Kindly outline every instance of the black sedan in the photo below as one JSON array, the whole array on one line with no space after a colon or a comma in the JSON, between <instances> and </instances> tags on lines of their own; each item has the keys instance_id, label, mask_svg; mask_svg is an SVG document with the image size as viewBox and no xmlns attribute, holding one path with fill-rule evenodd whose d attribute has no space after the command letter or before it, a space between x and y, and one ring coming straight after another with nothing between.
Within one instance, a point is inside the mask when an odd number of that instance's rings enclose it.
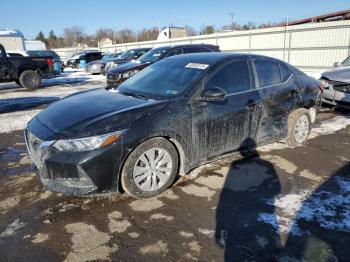
<instances>
[{"instance_id":1,"label":"black sedan","mask_svg":"<svg viewBox=\"0 0 350 262\"><path fill-rule=\"evenodd\" d=\"M104 75L106 75L110 69L120 65L137 59L152 49L150 48L136 48L134 49L130 49L127 51L123 53L117 58L111 59L105 63L104 62L101 66L101 73Z\"/></svg>"},{"instance_id":2,"label":"black sedan","mask_svg":"<svg viewBox=\"0 0 350 262\"><path fill-rule=\"evenodd\" d=\"M136 60L126 63L115 68L109 69L107 76L107 86L113 87L118 85L124 81L131 76L155 62L160 60L164 58L170 57L176 55L191 53L212 52L221 52L218 46L207 44L186 44L188 45L166 46L155 48L151 50Z\"/></svg>"},{"instance_id":3,"label":"black sedan","mask_svg":"<svg viewBox=\"0 0 350 262\"><path fill-rule=\"evenodd\" d=\"M145 198L152 197L166 190L173 182L177 175L186 175L194 168L243 148L248 148L284 139L293 146L305 143L309 134L311 123L315 118L315 103L319 90L319 82L286 63L272 58L249 54L205 53L176 56L162 60L148 67L126 81L116 89L99 88L71 95L53 104L41 112L29 122L25 134L28 151L42 181L51 190L74 194L82 194L112 190L117 191L123 190L136 198Z\"/></svg>"}]
</instances>

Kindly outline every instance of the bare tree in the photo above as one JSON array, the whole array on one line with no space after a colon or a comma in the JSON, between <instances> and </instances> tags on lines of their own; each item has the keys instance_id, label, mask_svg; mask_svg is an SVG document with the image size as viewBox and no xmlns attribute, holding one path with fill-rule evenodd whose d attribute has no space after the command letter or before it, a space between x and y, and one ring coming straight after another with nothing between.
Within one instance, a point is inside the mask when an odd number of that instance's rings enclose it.
<instances>
[{"instance_id":1,"label":"bare tree","mask_svg":"<svg viewBox=\"0 0 350 262\"><path fill-rule=\"evenodd\" d=\"M212 25L205 25L203 26L202 26L200 31L200 35L211 34L215 33L216 31L214 26Z\"/></svg>"},{"instance_id":2,"label":"bare tree","mask_svg":"<svg viewBox=\"0 0 350 262\"><path fill-rule=\"evenodd\" d=\"M79 43L84 43L84 39L86 36L82 27L78 26L74 26L70 28L66 28L65 27L63 36L65 45L68 46L74 46L78 44Z\"/></svg>"},{"instance_id":3,"label":"bare tree","mask_svg":"<svg viewBox=\"0 0 350 262\"><path fill-rule=\"evenodd\" d=\"M151 27L153 28L146 29L142 29L142 30L138 32L137 36L137 40L140 41L145 41L156 40L158 36L159 32L159 31L158 27Z\"/></svg>"}]
</instances>

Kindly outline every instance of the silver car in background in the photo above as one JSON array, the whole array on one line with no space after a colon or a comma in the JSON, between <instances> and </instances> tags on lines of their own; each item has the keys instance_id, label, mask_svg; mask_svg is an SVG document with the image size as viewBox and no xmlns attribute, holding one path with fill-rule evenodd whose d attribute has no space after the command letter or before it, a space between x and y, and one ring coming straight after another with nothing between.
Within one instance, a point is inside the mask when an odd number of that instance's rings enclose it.
<instances>
[{"instance_id":1,"label":"silver car in background","mask_svg":"<svg viewBox=\"0 0 350 262\"><path fill-rule=\"evenodd\" d=\"M336 67L333 69L322 73L320 80L325 89L322 95L322 102L327 104L340 107L349 108L350 110L350 56L341 63L336 62L334 65Z\"/></svg>"}]
</instances>

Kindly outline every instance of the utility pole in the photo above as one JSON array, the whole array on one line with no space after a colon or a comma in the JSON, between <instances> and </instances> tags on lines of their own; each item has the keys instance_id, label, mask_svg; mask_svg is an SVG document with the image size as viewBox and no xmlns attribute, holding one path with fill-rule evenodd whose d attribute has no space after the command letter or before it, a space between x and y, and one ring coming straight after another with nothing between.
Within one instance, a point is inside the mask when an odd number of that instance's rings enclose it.
<instances>
[{"instance_id":1,"label":"utility pole","mask_svg":"<svg viewBox=\"0 0 350 262\"><path fill-rule=\"evenodd\" d=\"M236 14L232 13L227 14L231 17L231 29L233 32L234 28L234 15Z\"/></svg>"},{"instance_id":2,"label":"utility pole","mask_svg":"<svg viewBox=\"0 0 350 262\"><path fill-rule=\"evenodd\" d=\"M116 44L116 29L117 28L113 27L113 32L114 44Z\"/></svg>"}]
</instances>

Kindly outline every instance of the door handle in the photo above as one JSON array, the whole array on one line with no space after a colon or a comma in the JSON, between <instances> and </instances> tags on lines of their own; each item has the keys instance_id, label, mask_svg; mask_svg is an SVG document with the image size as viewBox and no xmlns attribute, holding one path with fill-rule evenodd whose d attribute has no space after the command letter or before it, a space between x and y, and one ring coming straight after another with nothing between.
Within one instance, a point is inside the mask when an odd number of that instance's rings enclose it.
<instances>
[{"instance_id":1,"label":"door handle","mask_svg":"<svg viewBox=\"0 0 350 262\"><path fill-rule=\"evenodd\" d=\"M248 99L247 106L249 107L253 107L258 104L258 102L250 99L249 101Z\"/></svg>"},{"instance_id":2,"label":"door handle","mask_svg":"<svg viewBox=\"0 0 350 262\"><path fill-rule=\"evenodd\" d=\"M251 99L249 99L246 106L247 109L253 109L257 104L258 106L258 101L255 101Z\"/></svg>"},{"instance_id":3,"label":"door handle","mask_svg":"<svg viewBox=\"0 0 350 262\"><path fill-rule=\"evenodd\" d=\"M297 96L299 92L297 89L292 89L294 90L290 90L292 91L290 92L292 96Z\"/></svg>"}]
</instances>

